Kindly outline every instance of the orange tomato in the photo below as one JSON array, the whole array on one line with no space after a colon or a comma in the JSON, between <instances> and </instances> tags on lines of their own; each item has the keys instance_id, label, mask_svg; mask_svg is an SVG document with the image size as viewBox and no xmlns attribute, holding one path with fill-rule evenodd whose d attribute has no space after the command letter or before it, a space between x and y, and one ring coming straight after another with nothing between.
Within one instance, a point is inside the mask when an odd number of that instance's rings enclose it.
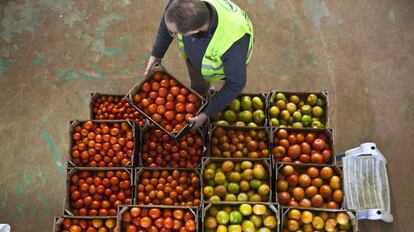
<instances>
[{"instance_id":1,"label":"orange tomato","mask_svg":"<svg viewBox=\"0 0 414 232\"><path fill-rule=\"evenodd\" d=\"M169 88L169 81L165 79L163 79L163 81L162 79L160 83L161 87L167 88L168 86Z\"/></svg>"},{"instance_id":2,"label":"orange tomato","mask_svg":"<svg viewBox=\"0 0 414 232\"><path fill-rule=\"evenodd\" d=\"M176 100L179 102L184 103L186 101L186 97L184 95L180 94L177 96L176 95Z\"/></svg>"},{"instance_id":3,"label":"orange tomato","mask_svg":"<svg viewBox=\"0 0 414 232\"><path fill-rule=\"evenodd\" d=\"M175 119L177 122L180 122L184 120L184 114L178 113L180 114L176 114Z\"/></svg>"},{"instance_id":4,"label":"orange tomato","mask_svg":"<svg viewBox=\"0 0 414 232\"><path fill-rule=\"evenodd\" d=\"M150 103L148 99L142 99L140 103L143 107L147 107Z\"/></svg>"},{"instance_id":5,"label":"orange tomato","mask_svg":"<svg viewBox=\"0 0 414 232\"><path fill-rule=\"evenodd\" d=\"M157 97L155 100L155 104L158 105L164 105L165 103L165 99L161 97Z\"/></svg>"},{"instance_id":6,"label":"orange tomato","mask_svg":"<svg viewBox=\"0 0 414 232\"><path fill-rule=\"evenodd\" d=\"M157 81L161 81L163 77L163 74L160 72L155 72L153 75L153 79Z\"/></svg>"},{"instance_id":7,"label":"orange tomato","mask_svg":"<svg viewBox=\"0 0 414 232\"><path fill-rule=\"evenodd\" d=\"M176 131L180 131L183 127L182 125L178 124L174 127L175 132Z\"/></svg>"},{"instance_id":8,"label":"orange tomato","mask_svg":"<svg viewBox=\"0 0 414 232\"><path fill-rule=\"evenodd\" d=\"M180 91L181 94L185 96L187 96L189 92L188 89L184 88L181 88Z\"/></svg>"},{"instance_id":9,"label":"orange tomato","mask_svg":"<svg viewBox=\"0 0 414 232\"><path fill-rule=\"evenodd\" d=\"M158 97L158 93L155 91L153 91L149 93L149 97L152 99L156 99Z\"/></svg>"},{"instance_id":10,"label":"orange tomato","mask_svg":"<svg viewBox=\"0 0 414 232\"><path fill-rule=\"evenodd\" d=\"M157 108L157 113L161 114L159 115L164 115L166 111L165 106L161 105L158 105Z\"/></svg>"},{"instance_id":11,"label":"orange tomato","mask_svg":"<svg viewBox=\"0 0 414 232\"><path fill-rule=\"evenodd\" d=\"M174 96L178 96L180 93L180 88L176 86L172 86L174 87L171 87L170 91L172 95L173 94Z\"/></svg>"},{"instance_id":12,"label":"orange tomato","mask_svg":"<svg viewBox=\"0 0 414 232\"><path fill-rule=\"evenodd\" d=\"M173 130L172 125L168 125L170 124L167 125L163 128L166 128L164 129L170 132Z\"/></svg>"},{"instance_id":13,"label":"orange tomato","mask_svg":"<svg viewBox=\"0 0 414 232\"><path fill-rule=\"evenodd\" d=\"M141 101L141 96L139 94L135 94L137 95L134 95L133 100L136 104L137 103Z\"/></svg>"},{"instance_id":14,"label":"orange tomato","mask_svg":"<svg viewBox=\"0 0 414 232\"><path fill-rule=\"evenodd\" d=\"M197 103L199 99L198 98L195 94L191 93L187 96L187 99L188 101L193 103Z\"/></svg>"},{"instance_id":15,"label":"orange tomato","mask_svg":"<svg viewBox=\"0 0 414 232\"><path fill-rule=\"evenodd\" d=\"M174 97L175 98L173 94L169 93L168 95L167 93L166 100L169 101L174 101Z\"/></svg>"},{"instance_id":16,"label":"orange tomato","mask_svg":"<svg viewBox=\"0 0 414 232\"><path fill-rule=\"evenodd\" d=\"M151 88L151 85L147 82L143 83L143 85L141 86L141 90L146 93L150 92Z\"/></svg>"},{"instance_id":17,"label":"orange tomato","mask_svg":"<svg viewBox=\"0 0 414 232\"><path fill-rule=\"evenodd\" d=\"M178 84L176 80L172 79L171 78L169 82L170 86L177 86Z\"/></svg>"},{"instance_id":18,"label":"orange tomato","mask_svg":"<svg viewBox=\"0 0 414 232\"><path fill-rule=\"evenodd\" d=\"M130 216L135 217L139 217L141 212L141 208L135 207L134 207L130 209Z\"/></svg>"},{"instance_id":19,"label":"orange tomato","mask_svg":"<svg viewBox=\"0 0 414 232\"><path fill-rule=\"evenodd\" d=\"M186 107L185 106L183 103L177 103L175 106L175 107L176 112L183 113L181 112L185 112Z\"/></svg>"},{"instance_id":20,"label":"orange tomato","mask_svg":"<svg viewBox=\"0 0 414 232\"><path fill-rule=\"evenodd\" d=\"M188 103L185 105L185 109L187 113L194 113L196 109L195 105L192 103Z\"/></svg>"},{"instance_id":21,"label":"orange tomato","mask_svg":"<svg viewBox=\"0 0 414 232\"><path fill-rule=\"evenodd\" d=\"M311 162L314 163L318 164L323 163L323 156L319 153L315 153L311 155Z\"/></svg>"},{"instance_id":22,"label":"orange tomato","mask_svg":"<svg viewBox=\"0 0 414 232\"><path fill-rule=\"evenodd\" d=\"M175 109L175 105L173 101L170 101L166 102L165 106L167 110L174 110Z\"/></svg>"},{"instance_id":23,"label":"orange tomato","mask_svg":"<svg viewBox=\"0 0 414 232\"><path fill-rule=\"evenodd\" d=\"M170 121L174 120L175 118L175 113L172 111L166 111L165 114L165 118Z\"/></svg>"},{"instance_id":24,"label":"orange tomato","mask_svg":"<svg viewBox=\"0 0 414 232\"><path fill-rule=\"evenodd\" d=\"M160 86L159 82L153 82L151 86L152 90L157 91L160 87Z\"/></svg>"},{"instance_id":25,"label":"orange tomato","mask_svg":"<svg viewBox=\"0 0 414 232\"><path fill-rule=\"evenodd\" d=\"M193 117L193 114L188 113L185 115L185 119L188 120L188 119Z\"/></svg>"},{"instance_id":26,"label":"orange tomato","mask_svg":"<svg viewBox=\"0 0 414 232\"><path fill-rule=\"evenodd\" d=\"M166 97L168 94L168 90L166 88L162 87L158 89L158 95L162 97Z\"/></svg>"},{"instance_id":27,"label":"orange tomato","mask_svg":"<svg viewBox=\"0 0 414 232\"><path fill-rule=\"evenodd\" d=\"M156 113L155 112L152 116L152 118L155 122L160 123L162 119L162 116L160 114Z\"/></svg>"},{"instance_id":28,"label":"orange tomato","mask_svg":"<svg viewBox=\"0 0 414 232\"><path fill-rule=\"evenodd\" d=\"M151 114L152 114L156 113L157 109L157 105L155 104L150 104L147 108L150 113Z\"/></svg>"}]
</instances>

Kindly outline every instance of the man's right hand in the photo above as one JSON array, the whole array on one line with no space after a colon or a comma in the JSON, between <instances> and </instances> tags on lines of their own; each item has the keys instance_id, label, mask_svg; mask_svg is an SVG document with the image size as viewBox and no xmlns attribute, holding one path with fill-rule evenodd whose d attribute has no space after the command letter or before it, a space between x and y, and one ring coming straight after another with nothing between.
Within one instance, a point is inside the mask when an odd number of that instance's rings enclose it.
<instances>
[{"instance_id":1,"label":"man's right hand","mask_svg":"<svg viewBox=\"0 0 414 232\"><path fill-rule=\"evenodd\" d=\"M161 62L161 59L153 56L150 56L147 66L145 70L144 75L147 75L149 71L153 66L156 61Z\"/></svg>"}]
</instances>

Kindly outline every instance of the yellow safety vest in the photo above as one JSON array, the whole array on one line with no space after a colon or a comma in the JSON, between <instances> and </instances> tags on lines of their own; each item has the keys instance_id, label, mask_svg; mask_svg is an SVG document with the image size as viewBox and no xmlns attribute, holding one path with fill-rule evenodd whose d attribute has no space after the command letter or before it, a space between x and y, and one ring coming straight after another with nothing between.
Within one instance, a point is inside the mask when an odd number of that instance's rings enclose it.
<instances>
[{"instance_id":1,"label":"yellow safety vest","mask_svg":"<svg viewBox=\"0 0 414 232\"><path fill-rule=\"evenodd\" d=\"M253 26L245 11L241 10L238 6L229 0L201 0L211 4L216 10L218 18L218 24L213 36L205 52L202 62L201 73L206 80L210 82L221 80L225 77L222 60L221 59L222 55L237 41L242 38L246 34L250 34L250 39L246 64L250 61L254 43L253 32ZM183 38L183 34L177 34L178 42L183 58L187 59L184 48Z\"/></svg>"}]
</instances>

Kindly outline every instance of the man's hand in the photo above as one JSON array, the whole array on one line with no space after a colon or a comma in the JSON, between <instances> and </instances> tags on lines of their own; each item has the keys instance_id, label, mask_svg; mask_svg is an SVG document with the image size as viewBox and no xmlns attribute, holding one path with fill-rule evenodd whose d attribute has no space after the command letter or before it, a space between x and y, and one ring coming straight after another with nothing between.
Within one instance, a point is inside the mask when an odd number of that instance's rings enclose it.
<instances>
[{"instance_id":1,"label":"man's hand","mask_svg":"<svg viewBox=\"0 0 414 232\"><path fill-rule=\"evenodd\" d=\"M161 62L161 59L153 56L150 56L147 66L145 70L144 75L147 75L149 71L156 61Z\"/></svg>"},{"instance_id":2,"label":"man's hand","mask_svg":"<svg viewBox=\"0 0 414 232\"><path fill-rule=\"evenodd\" d=\"M206 114L204 113L200 113L199 115L193 118L189 118L188 121L190 123L194 123L194 126L191 128L194 130L200 127L208 118Z\"/></svg>"}]
</instances>

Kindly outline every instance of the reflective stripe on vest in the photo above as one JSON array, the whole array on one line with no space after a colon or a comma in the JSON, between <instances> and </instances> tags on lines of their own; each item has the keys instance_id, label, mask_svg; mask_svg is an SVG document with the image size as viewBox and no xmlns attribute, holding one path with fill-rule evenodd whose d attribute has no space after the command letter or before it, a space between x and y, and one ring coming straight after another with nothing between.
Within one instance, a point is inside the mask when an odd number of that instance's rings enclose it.
<instances>
[{"instance_id":1,"label":"reflective stripe on vest","mask_svg":"<svg viewBox=\"0 0 414 232\"><path fill-rule=\"evenodd\" d=\"M184 47L183 38L181 34L177 34L178 44L180 51L181 51L180 54L181 57L186 60L187 58L187 56L185 52Z\"/></svg>"}]
</instances>

